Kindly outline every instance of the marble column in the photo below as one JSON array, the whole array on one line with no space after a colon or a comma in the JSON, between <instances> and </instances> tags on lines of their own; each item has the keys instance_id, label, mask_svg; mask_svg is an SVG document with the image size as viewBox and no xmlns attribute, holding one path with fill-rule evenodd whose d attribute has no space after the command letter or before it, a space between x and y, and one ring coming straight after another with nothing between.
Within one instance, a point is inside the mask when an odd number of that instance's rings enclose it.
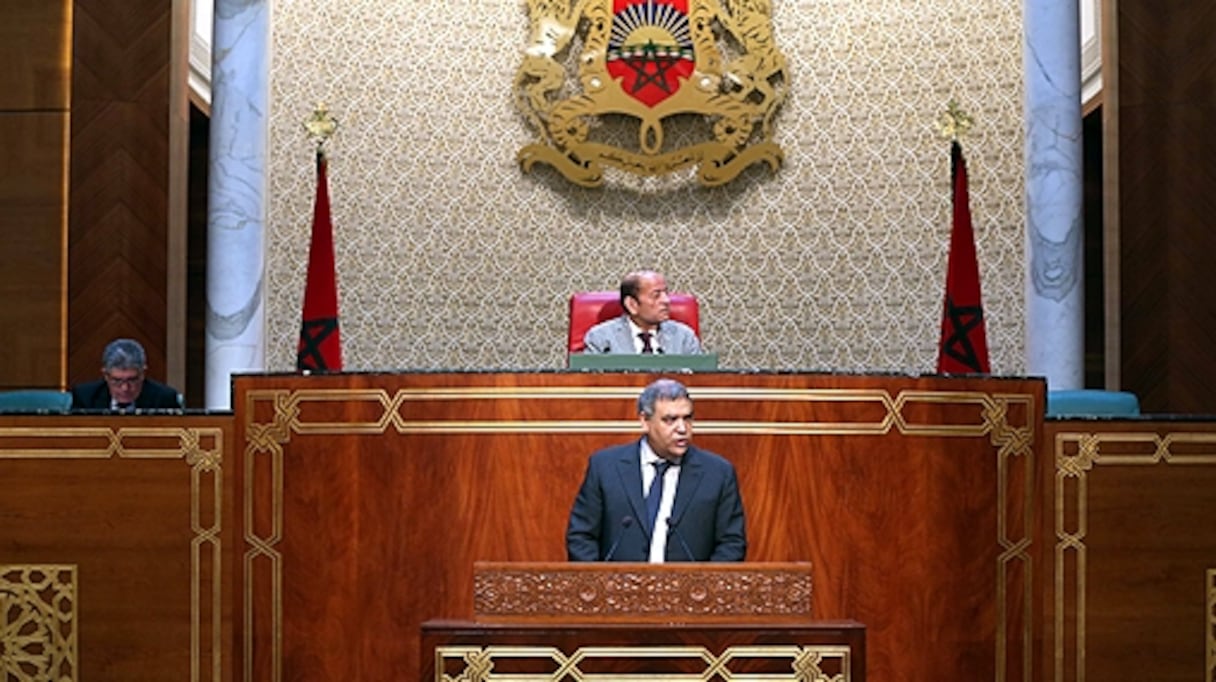
<instances>
[{"instance_id":1,"label":"marble column","mask_svg":"<svg viewBox=\"0 0 1216 682\"><path fill-rule=\"evenodd\" d=\"M1026 202L1027 215L1026 234L1026 367L1028 375L1047 376L1049 390L1084 388L1084 326L1082 128L1080 93L1080 37L1078 0L1023 0L1024 42Z\"/></svg>"},{"instance_id":2,"label":"marble column","mask_svg":"<svg viewBox=\"0 0 1216 682\"><path fill-rule=\"evenodd\" d=\"M231 408L230 381L234 372L265 370L265 271L264 262L269 73L269 0L215 0L212 64L212 101L209 169L208 241L205 396L207 409Z\"/></svg>"}]
</instances>

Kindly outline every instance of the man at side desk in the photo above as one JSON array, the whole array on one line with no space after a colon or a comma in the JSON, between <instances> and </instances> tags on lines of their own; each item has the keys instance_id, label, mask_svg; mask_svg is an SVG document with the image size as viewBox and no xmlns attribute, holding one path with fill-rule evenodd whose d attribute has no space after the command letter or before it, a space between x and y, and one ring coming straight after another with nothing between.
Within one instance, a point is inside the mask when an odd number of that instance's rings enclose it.
<instances>
[{"instance_id":1,"label":"man at side desk","mask_svg":"<svg viewBox=\"0 0 1216 682\"><path fill-rule=\"evenodd\" d=\"M670 301L665 277L659 272L644 270L627 274L620 283L620 300L625 312L620 317L602 322L591 328L584 337L585 353L644 354L699 354L703 352L700 342L692 328L678 321L670 319Z\"/></svg>"},{"instance_id":2,"label":"man at side desk","mask_svg":"<svg viewBox=\"0 0 1216 682\"><path fill-rule=\"evenodd\" d=\"M177 390L146 377L146 354L141 344L131 339L117 339L108 344L102 354L102 379L77 385L72 388L72 410L107 410L128 411L136 409L176 409L181 407Z\"/></svg>"},{"instance_id":3,"label":"man at side desk","mask_svg":"<svg viewBox=\"0 0 1216 682\"><path fill-rule=\"evenodd\" d=\"M734 466L720 456L691 445L693 404L685 385L670 379L659 379L645 388L638 398L637 406L643 437L638 441L601 450L591 456L586 474L570 513L567 532L567 555L571 561L743 561L747 546L744 512Z\"/></svg>"}]
</instances>

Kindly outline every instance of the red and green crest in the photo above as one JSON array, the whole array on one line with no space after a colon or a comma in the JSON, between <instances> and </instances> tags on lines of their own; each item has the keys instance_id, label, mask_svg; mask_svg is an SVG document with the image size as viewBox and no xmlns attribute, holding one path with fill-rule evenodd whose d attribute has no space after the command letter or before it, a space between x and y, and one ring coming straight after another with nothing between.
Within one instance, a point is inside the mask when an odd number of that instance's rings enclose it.
<instances>
[{"instance_id":1,"label":"red and green crest","mask_svg":"<svg viewBox=\"0 0 1216 682\"><path fill-rule=\"evenodd\" d=\"M695 68L695 58L688 16L688 0L613 0L613 17L606 57L606 70L620 85L625 93L649 107L653 107L676 93Z\"/></svg>"},{"instance_id":2,"label":"red and green crest","mask_svg":"<svg viewBox=\"0 0 1216 682\"><path fill-rule=\"evenodd\" d=\"M641 176L669 175L694 166L698 182L714 187L733 180L744 168L763 163L776 171L784 156L773 138L774 116L787 95L786 59L777 48L771 21L771 0L527 0L530 34L515 80L515 97L519 110L540 134L539 140L522 148L517 157L526 172L538 164L550 165L568 179L590 188L605 183L605 167Z\"/></svg>"}]
</instances>

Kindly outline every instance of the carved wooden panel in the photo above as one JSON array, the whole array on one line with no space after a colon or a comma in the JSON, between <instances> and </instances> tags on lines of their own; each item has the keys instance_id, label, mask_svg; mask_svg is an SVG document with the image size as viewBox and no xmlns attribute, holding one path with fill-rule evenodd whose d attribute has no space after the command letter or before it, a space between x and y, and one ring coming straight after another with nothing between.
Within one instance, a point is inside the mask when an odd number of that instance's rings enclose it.
<instances>
[{"instance_id":1,"label":"carved wooden panel","mask_svg":"<svg viewBox=\"0 0 1216 682\"><path fill-rule=\"evenodd\" d=\"M624 679L651 682L864 682L867 674L866 627L850 620L807 623L731 624L683 623L674 627L670 624L585 624L563 623L515 625L432 621L421 624L420 680L427 682L485 682L508 679L518 682L619 682ZM404 672L392 679L406 679Z\"/></svg>"},{"instance_id":2,"label":"carved wooden panel","mask_svg":"<svg viewBox=\"0 0 1216 682\"><path fill-rule=\"evenodd\" d=\"M479 620L521 620L552 619L582 621L789 621L811 618L812 577L810 564L669 564L623 563L601 564L553 563L478 563L474 570L474 616Z\"/></svg>"},{"instance_id":3,"label":"carved wooden panel","mask_svg":"<svg viewBox=\"0 0 1216 682\"><path fill-rule=\"evenodd\" d=\"M77 574L75 565L8 565L0 563L0 680L53 680L57 682L72 682L79 679L77 621Z\"/></svg>"}]
</instances>

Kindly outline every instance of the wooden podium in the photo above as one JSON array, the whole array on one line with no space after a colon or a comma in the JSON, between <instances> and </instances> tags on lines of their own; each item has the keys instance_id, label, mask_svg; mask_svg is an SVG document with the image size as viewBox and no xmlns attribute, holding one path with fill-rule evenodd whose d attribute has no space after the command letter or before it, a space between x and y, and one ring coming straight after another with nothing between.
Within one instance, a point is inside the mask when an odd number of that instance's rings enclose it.
<instances>
[{"instance_id":1,"label":"wooden podium","mask_svg":"<svg viewBox=\"0 0 1216 682\"><path fill-rule=\"evenodd\" d=\"M374 682L417 675L421 664L419 628L428 617L477 621L471 588L476 561L563 561L569 512L592 451L637 438L636 395L655 375L637 372L406 372L234 377L237 507L240 522L238 643L244 680L288 681L322 679ZM1033 590L1032 554L1040 549L1033 485L1045 383L1028 378L832 375L815 373L751 371L681 374L697 402L697 443L734 463L747 516L749 564L813 560L815 568L815 618L858 620L866 625L866 671L888 682L918 682L929 669L940 679L1022 682L1043 677L1031 670L1041 646L1031 623L1041 604Z\"/></svg>"},{"instance_id":2,"label":"wooden podium","mask_svg":"<svg viewBox=\"0 0 1216 682\"><path fill-rule=\"evenodd\" d=\"M865 627L854 621L811 621L811 580L810 563L676 564L599 563L591 564L478 562L474 568L476 621L427 620L421 627L421 680L430 681L510 679L530 682L691 679L864 682L865 675Z\"/></svg>"}]
</instances>

